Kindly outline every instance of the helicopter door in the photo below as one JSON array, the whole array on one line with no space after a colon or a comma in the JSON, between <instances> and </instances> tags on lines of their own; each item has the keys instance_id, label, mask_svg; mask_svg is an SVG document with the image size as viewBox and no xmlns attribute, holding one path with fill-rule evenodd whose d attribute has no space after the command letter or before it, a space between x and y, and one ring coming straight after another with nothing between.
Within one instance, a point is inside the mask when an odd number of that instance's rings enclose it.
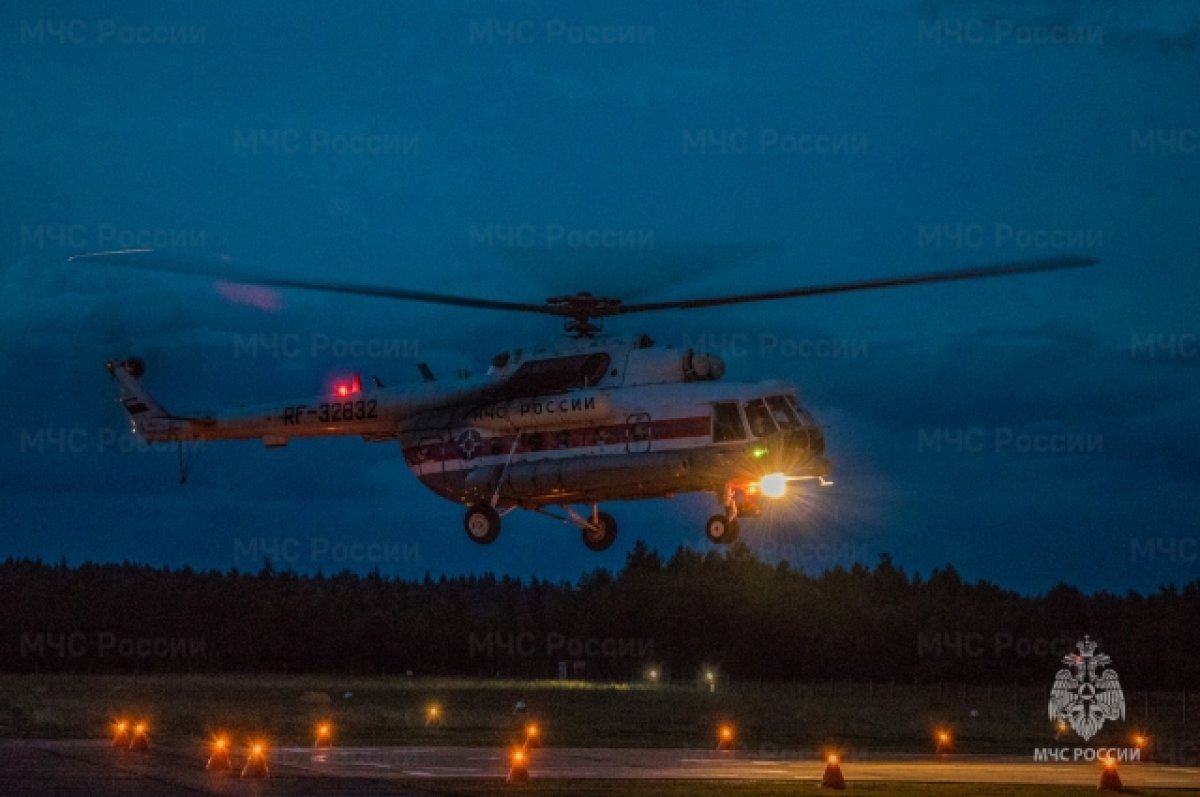
<instances>
[{"instance_id":1,"label":"helicopter door","mask_svg":"<svg viewBox=\"0 0 1200 797\"><path fill-rule=\"evenodd\" d=\"M652 443L651 436L651 419L648 413L637 413L627 416L627 452L632 453L644 453L650 451Z\"/></svg>"},{"instance_id":2,"label":"helicopter door","mask_svg":"<svg viewBox=\"0 0 1200 797\"><path fill-rule=\"evenodd\" d=\"M439 434L425 434L420 439L418 453L418 461L421 476L439 476L443 474L445 466L445 458L443 454L443 447L446 442L446 436Z\"/></svg>"}]
</instances>

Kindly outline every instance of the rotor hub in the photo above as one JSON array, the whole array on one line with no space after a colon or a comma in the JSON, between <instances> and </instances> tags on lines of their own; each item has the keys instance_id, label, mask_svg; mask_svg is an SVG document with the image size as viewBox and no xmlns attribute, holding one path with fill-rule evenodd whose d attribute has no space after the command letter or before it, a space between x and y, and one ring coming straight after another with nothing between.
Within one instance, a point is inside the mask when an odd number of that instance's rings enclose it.
<instances>
[{"instance_id":1,"label":"rotor hub","mask_svg":"<svg viewBox=\"0 0 1200 797\"><path fill-rule=\"evenodd\" d=\"M621 312L621 300L610 297L595 296L588 291L581 291L575 294L548 298L545 305L548 312L565 318L564 326L567 334L578 337L593 337L602 331L602 325L593 323L592 319L601 319Z\"/></svg>"}]
</instances>

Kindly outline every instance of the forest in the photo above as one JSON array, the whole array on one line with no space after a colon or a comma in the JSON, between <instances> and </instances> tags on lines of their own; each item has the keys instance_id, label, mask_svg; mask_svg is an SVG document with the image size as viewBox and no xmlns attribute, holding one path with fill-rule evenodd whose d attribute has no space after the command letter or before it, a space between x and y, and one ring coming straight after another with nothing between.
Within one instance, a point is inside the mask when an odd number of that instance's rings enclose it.
<instances>
[{"instance_id":1,"label":"forest","mask_svg":"<svg viewBox=\"0 0 1200 797\"><path fill-rule=\"evenodd\" d=\"M1022 595L985 581L967 583L948 565L923 576L903 572L885 555L873 566L837 567L815 575L760 561L741 544L721 553L681 548L667 558L639 543L618 572L596 569L572 584L481 575L402 580L378 573L303 574L266 565L258 572L155 568L137 564L54 564L12 557L0 564L0 669L7 672L148 673L152 672L309 673L544 678L692 681L710 672L722 680L867 681L910 683L1049 684L1076 643L1089 635L1125 683L1142 688L1176 688L1200 683L1200 578L1182 587L1168 585L1151 594L1088 594L1063 583L1039 595Z\"/></svg>"}]
</instances>

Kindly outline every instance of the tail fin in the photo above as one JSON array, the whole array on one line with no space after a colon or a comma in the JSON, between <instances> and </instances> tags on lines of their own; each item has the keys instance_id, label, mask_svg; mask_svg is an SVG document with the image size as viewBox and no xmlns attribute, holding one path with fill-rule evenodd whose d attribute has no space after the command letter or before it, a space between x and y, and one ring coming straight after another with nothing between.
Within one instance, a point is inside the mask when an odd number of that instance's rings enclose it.
<instances>
[{"instance_id":1,"label":"tail fin","mask_svg":"<svg viewBox=\"0 0 1200 797\"><path fill-rule=\"evenodd\" d=\"M139 379L145 371L144 362L136 357L123 360L109 361L105 367L119 384L119 401L129 416L135 433L147 440L157 440L168 439L167 431L172 428L173 417L143 388Z\"/></svg>"}]
</instances>

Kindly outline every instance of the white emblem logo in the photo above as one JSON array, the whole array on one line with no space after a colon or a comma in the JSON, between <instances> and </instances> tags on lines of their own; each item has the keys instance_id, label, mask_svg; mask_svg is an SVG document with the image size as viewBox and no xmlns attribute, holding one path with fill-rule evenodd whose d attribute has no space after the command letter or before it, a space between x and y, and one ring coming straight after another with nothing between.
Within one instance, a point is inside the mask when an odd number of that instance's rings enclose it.
<instances>
[{"instance_id":1,"label":"white emblem logo","mask_svg":"<svg viewBox=\"0 0 1200 797\"><path fill-rule=\"evenodd\" d=\"M456 440L457 447L464 459L469 460L474 459L478 454L482 446L482 441L480 433L475 428L470 428L461 433Z\"/></svg>"},{"instance_id":2,"label":"white emblem logo","mask_svg":"<svg viewBox=\"0 0 1200 797\"><path fill-rule=\"evenodd\" d=\"M1108 667L1112 660L1108 655L1096 653L1097 644L1087 636L1077 644L1078 653L1064 656L1062 662L1069 666L1058 671L1050 695L1048 710L1050 721L1067 721L1085 742L1098 732L1106 720L1125 719L1125 701L1116 671Z\"/></svg>"}]
</instances>

